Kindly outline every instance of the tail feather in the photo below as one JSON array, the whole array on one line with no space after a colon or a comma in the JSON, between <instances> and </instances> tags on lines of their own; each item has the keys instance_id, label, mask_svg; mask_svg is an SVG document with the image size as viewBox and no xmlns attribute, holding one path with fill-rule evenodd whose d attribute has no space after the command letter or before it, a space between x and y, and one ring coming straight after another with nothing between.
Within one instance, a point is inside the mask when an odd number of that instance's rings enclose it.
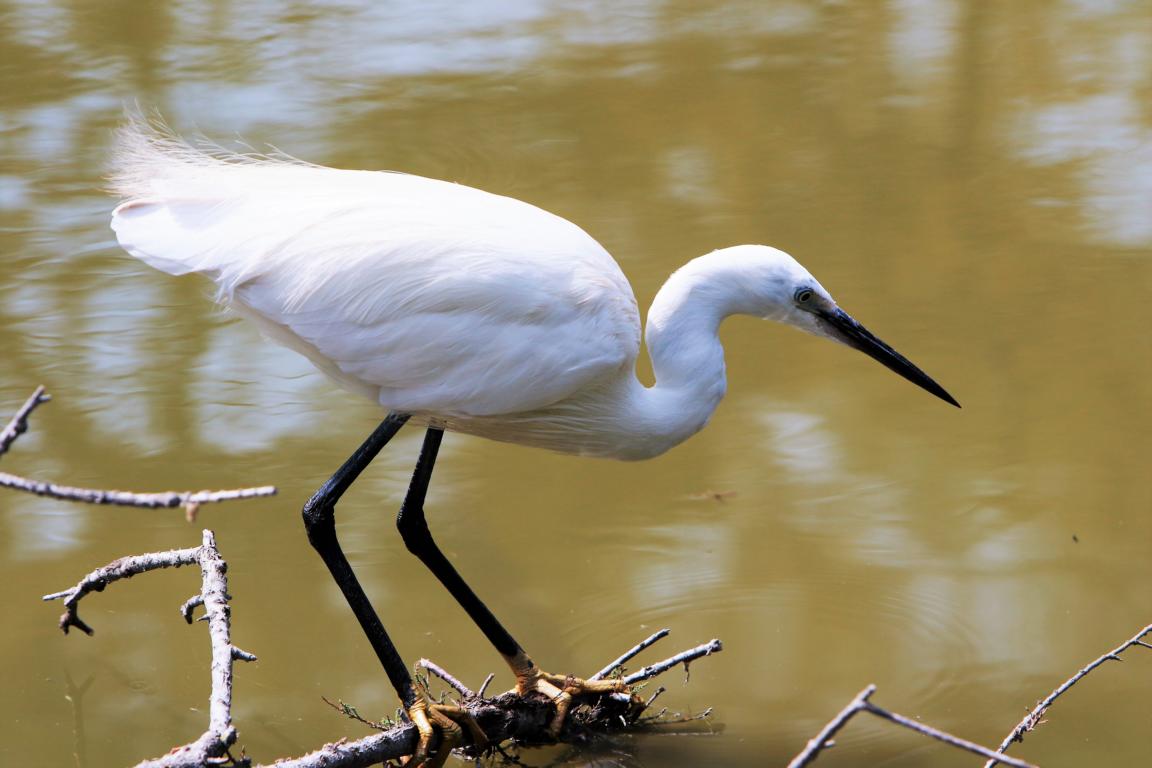
<instances>
[{"instance_id":1,"label":"tail feather","mask_svg":"<svg viewBox=\"0 0 1152 768\"><path fill-rule=\"evenodd\" d=\"M165 183L223 164L225 160L211 153L198 150L180 138L158 119L149 119L133 113L116 132L109 179L109 188L112 193L128 200L163 195Z\"/></svg>"},{"instance_id":2,"label":"tail feather","mask_svg":"<svg viewBox=\"0 0 1152 768\"><path fill-rule=\"evenodd\" d=\"M123 249L153 267L174 275L201 271L214 278L235 259L220 244L244 242L246 235L237 219L238 212L255 194L284 187L284 171L308 165L286 157L238 154L204 144L190 145L161 122L132 114L117 132L109 179L110 191L125 200L113 211L112 226Z\"/></svg>"},{"instance_id":3,"label":"tail feather","mask_svg":"<svg viewBox=\"0 0 1152 768\"><path fill-rule=\"evenodd\" d=\"M277 151L270 153L236 153L202 139L192 143L182 138L158 118L147 118L138 114L130 114L125 122L116 132L109 176L109 189L114 194L127 200L152 197L208 197L226 195L235 190L229 179L242 177L246 188L250 187L255 177L275 177L286 169L315 168L319 167Z\"/></svg>"}]
</instances>

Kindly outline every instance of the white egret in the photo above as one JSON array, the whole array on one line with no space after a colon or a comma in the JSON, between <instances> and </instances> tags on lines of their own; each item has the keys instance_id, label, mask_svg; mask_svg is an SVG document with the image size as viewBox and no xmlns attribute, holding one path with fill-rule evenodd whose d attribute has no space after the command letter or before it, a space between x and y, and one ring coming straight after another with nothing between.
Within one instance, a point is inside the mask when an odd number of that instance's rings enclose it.
<instances>
[{"instance_id":1,"label":"white egret","mask_svg":"<svg viewBox=\"0 0 1152 768\"><path fill-rule=\"evenodd\" d=\"M304 506L304 519L310 540L334 576L422 736L416 762L429 758L430 719L450 735L460 729L415 691L409 673L338 546L334 521L335 502L405 422L428 428L416 469L397 522L406 545L436 575L510 664L520 692L540 691L557 701L553 730L559 730L574 692L622 690L617 682L586 683L543 673L456 572L432 539L424 518L423 500L444 430L572 453L622 459L646 459L663 453L703 428L726 391L725 364L717 331L723 319L737 313L771 319L853 346L952 405L957 402L933 380L843 312L824 288L791 255L763 245L740 245L702 255L675 272L658 293L649 312L645 338L656 384L644 387L634 372L641 341L640 318L632 289L610 254L578 226L524 202L464 186L400 173L340 170L289 160L201 151L136 119L119 131L112 187L126 200L114 210L112 226L127 252L168 274L203 273L217 284L219 301L258 325L266 336L299 352L342 386L371 398L389 412L378 428Z\"/></svg>"}]
</instances>

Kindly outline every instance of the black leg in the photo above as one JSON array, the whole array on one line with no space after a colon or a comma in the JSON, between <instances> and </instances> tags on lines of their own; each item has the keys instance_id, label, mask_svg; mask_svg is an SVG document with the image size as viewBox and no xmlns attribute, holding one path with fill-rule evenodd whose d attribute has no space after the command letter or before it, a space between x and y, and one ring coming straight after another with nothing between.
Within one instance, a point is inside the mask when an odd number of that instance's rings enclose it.
<instances>
[{"instance_id":1,"label":"black leg","mask_svg":"<svg viewBox=\"0 0 1152 768\"><path fill-rule=\"evenodd\" d=\"M628 691L627 686L620 680L586 682L566 675L552 675L542 672L461 577L436 544L428 528L424 511L424 501L443 433L440 429L428 429L416 469L397 520L397 526L409 551L416 555L443 584L494 646L505 658L517 680L516 691L522 695L534 692L548 697L555 705L555 713L549 725L549 731L554 737L560 733L574 696L581 693L600 694Z\"/></svg>"},{"instance_id":2,"label":"black leg","mask_svg":"<svg viewBox=\"0 0 1152 768\"><path fill-rule=\"evenodd\" d=\"M390 413L362 445L310 499L303 508L303 519L310 543L321 556L339 587L383 666L405 709L411 708L417 701L410 674L344 555L337 539L335 529L335 506L342 495L379 452L410 418L408 414Z\"/></svg>"},{"instance_id":3,"label":"black leg","mask_svg":"<svg viewBox=\"0 0 1152 768\"><path fill-rule=\"evenodd\" d=\"M520 646L466 583L435 543L426 522L424 510L424 501L443 433L440 429L428 429L412 480L397 519L397 526L409 551L418 557L443 584L500 653L509 659L525 656Z\"/></svg>"}]
</instances>

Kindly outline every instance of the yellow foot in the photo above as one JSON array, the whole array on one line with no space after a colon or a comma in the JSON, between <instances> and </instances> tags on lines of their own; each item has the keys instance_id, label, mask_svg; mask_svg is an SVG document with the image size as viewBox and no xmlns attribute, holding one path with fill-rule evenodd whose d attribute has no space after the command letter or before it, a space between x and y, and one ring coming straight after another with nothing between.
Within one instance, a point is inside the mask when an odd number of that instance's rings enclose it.
<instances>
[{"instance_id":1,"label":"yellow foot","mask_svg":"<svg viewBox=\"0 0 1152 768\"><path fill-rule=\"evenodd\" d=\"M441 768L451 753L462 741L463 729L468 728L473 744L478 750L487 747L487 737L471 715L463 707L441 704L430 704L423 693L414 690L415 701L407 710L408 717L418 729L419 738L416 750L404 764L408 768ZM432 740L437 729L442 736L435 752L431 751Z\"/></svg>"},{"instance_id":2,"label":"yellow foot","mask_svg":"<svg viewBox=\"0 0 1152 768\"><path fill-rule=\"evenodd\" d=\"M620 693L627 694L637 702L640 700L630 691L630 687L620 680L604 680L588 681L571 676L555 675L544 672L522 651L513 657L506 657L517 681L516 691L521 697L533 691L542 694L555 703L556 712L548 728L549 735L554 738L558 737L562 728L574 698L580 696Z\"/></svg>"}]
</instances>

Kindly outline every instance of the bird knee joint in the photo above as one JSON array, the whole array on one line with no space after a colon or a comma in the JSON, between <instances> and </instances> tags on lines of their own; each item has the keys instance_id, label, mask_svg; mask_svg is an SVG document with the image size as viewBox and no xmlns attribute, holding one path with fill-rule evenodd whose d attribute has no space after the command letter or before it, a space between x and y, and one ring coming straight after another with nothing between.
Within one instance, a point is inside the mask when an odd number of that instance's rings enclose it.
<instances>
[{"instance_id":1,"label":"bird knee joint","mask_svg":"<svg viewBox=\"0 0 1152 768\"><path fill-rule=\"evenodd\" d=\"M396 520L397 529L410 552L416 553L417 550L425 548L433 539L422 513L414 514L402 509Z\"/></svg>"},{"instance_id":2,"label":"bird knee joint","mask_svg":"<svg viewBox=\"0 0 1152 768\"><path fill-rule=\"evenodd\" d=\"M313 541L326 533L334 533L335 528L334 509L330 506L315 504L313 499L308 501L302 509L302 518L309 540Z\"/></svg>"}]
</instances>

